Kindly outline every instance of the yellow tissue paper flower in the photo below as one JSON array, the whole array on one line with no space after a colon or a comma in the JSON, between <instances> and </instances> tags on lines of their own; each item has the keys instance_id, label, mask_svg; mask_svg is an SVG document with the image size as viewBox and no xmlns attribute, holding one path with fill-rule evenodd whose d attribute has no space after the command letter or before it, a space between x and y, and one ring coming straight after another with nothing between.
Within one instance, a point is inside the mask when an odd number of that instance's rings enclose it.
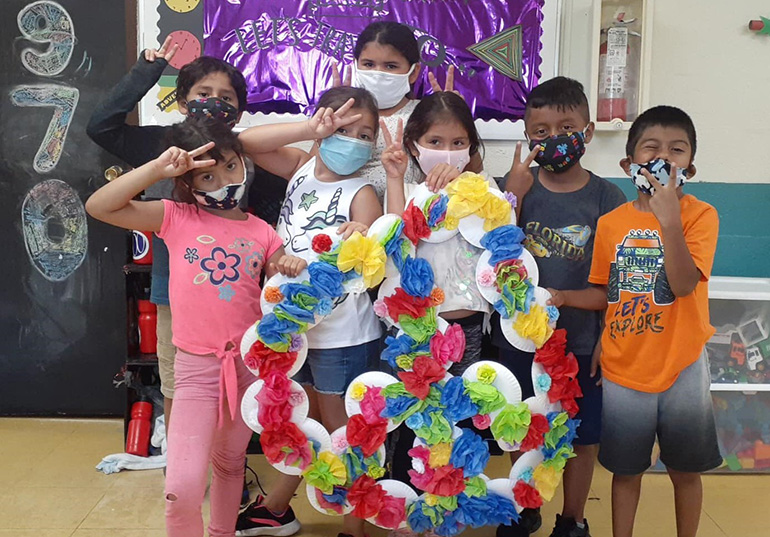
<instances>
[{"instance_id":1,"label":"yellow tissue paper flower","mask_svg":"<svg viewBox=\"0 0 770 537\"><path fill-rule=\"evenodd\" d=\"M496 378L497 374L496 370L492 366L488 364L482 364L478 369L476 373L477 379L480 382L484 384L492 384Z\"/></svg>"},{"instance_id":2,"label":"yellow tissue paper flower","mask_svg":"<svg viewBox=\"0 0 770 537\"><path fill-rule=\"evenodd\" d=\"M562 472L557 471L554 467L547 467L543 465L539 465L533 472L533 477L536 488L545 501L551 501L555 493L557 487L560 481Z\"/></svg>"},{"instance_id":3,"label":"yellow tissue paper flower","mask_svg":"<svg viewBox=\"0 0 770 537\"><path fill-rule=\"evenodd\" d=\"M425 504L431 507L435 507L438 503L438 499L435 495L426 493L424 498Z\"/></svg>"},{"instance_id":4,"label":"yellow tissue paper flower","mask_svg":"<svg viewBox=\"0 0 770 537\"><path fill-rule=\"evenodd\" d=\"M443 227L448 230L452 230L457 229L459 225L459 221L457 218L446 215L445 219L443 223Z\"/></svg>"},{"instance_id":5,"label":"yellow tissue paper flower","mask_svg":"<svg viewBox=\"0 0 770 537\"><path fill-rule=\"evenodd\" d=\"M361 382L354 382L351 387L351 397L353 400L360 401L363 399L367 391L367 387Z\"/></svg>"},{"instance_id":6,"label":"yellow tissue paper flower","mask_svg":"<svg viewBox=\"0 0 770 537\"><path fill-rule=\"evenodd\" d=\"M318 459L328 464L330 473L339 481L343 483L347 480L347 472L345 464L342 461L339 456L330 451L323 451L318 455Z\"/></svg>"},{"instance_id":7,"label":"yellow tissue paper flower","mask_svg":"<svg viewBox=\"0 0 770 537\"><path fill-rule=\"evenodd\" d=\"M346 272L352 269L362 276L367 288L376 287L383 279L385 274L386 252L380 243L375 239L364 236L356 232L342 243L337 260L337 266L341 271Z\"/></svg>"},{"instance_id":8,"label":"yellow tissue paper flower","mask_svg":"<svg viewBox=\"0 0 770 537\"><path fill-rule=\"evenodd\" d=\"M399 355L396 359L396 363L399 368L406 370L408 370L412 368L414 362L413 358L407 355Z\"/></svg>"},{"instance_id":9,"label":"yellow tissue paper flower","mask_svg":"<svg viewBox=\"0 0 770 537\"><path fill-rule=\"evenodd\" d=\"M368 468L367 475L373 479L377 480L385 475L386 471L384 467L380 466L375 466L373 465Z\"/></svg>"},{"instance_id":10,"label":"yellow tissue paper flower","mask_svg":"<svg viewBox=\"0 0 770 537\"><path fill-rule=\"evenodd\" d=\"M514 330L523 338L528 339L534 342L537 348L541 348L550 337L554 330L549 325L549 317L544 308L537 304L532 303L529 313L519 313L513 325Z\"/></svg>"},{"instance_id":11,"label":"yellow tissue paper flower","mask_svg":"<svg viewBox=\"0 0 770 537\"><path fill-rule=\"evenodd\" d=\"M435 468L447 465L450 459L452 450L452 444L450 443L442 442L430 447L429 467Z\"/></svg>"},{"instance_id":12,"label":"yellow tissue paper flower","mask_svg":"<svg viewBox=\"0 0 770 537\"><path fill-rule=\"evenodd\" d=\"M459 220L468 215L477 213L484 205L489 195L489 184L483 176L474 173L466 172L461 175L447 186L446 190L450 197L447 208L447 214L446 219L454 224L454 220ZM444 226L447 229L447 222L445 219Z\"/></svg>"},{"instance_id":13,"label":"yellow tissue paper flower","mask_svg":"<svg viewBox=\"0 0 770 537\"><path fill-rule=\"evenodd\" d=\"M487 232L511 223L511 206L509 202L490 193L484 205L479 210L477 214L484 219L483 229Z\"/></svg>"}]
</instances>

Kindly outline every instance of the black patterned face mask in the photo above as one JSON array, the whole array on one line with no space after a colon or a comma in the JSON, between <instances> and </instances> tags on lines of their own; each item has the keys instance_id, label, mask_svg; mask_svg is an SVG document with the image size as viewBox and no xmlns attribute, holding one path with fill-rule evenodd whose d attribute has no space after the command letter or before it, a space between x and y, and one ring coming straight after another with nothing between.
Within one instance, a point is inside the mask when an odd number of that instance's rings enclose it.
<instances>
[{"instance_id":1,"label":"black patterned face mask","mask_svg":"<svg viewBox=\"0 0 770 537\"><path fill-rule=\"evenodd\" d=\"M584 131L578 131L561 135L557 135L541 140L531 140L529 146L531 150L539 145L541 149L534 160L545 170L555 173L565 172L578 162L585 152L585 135Z\"/></svg>"},{"instance_id":2,"label":"black patterned face mask","mask_svg":"<svg viewBox=\"0 0 770 537\"><path fill-rule=\"evenodd\" d=\"M238 110L234 107L221 99L214 97L203 99L197 99L188 101L187 106L189 118L204 119L210 118L222 121L227 124L230 128L234 127L237 121L238 114Z\"/></svg>"}]
</instances>

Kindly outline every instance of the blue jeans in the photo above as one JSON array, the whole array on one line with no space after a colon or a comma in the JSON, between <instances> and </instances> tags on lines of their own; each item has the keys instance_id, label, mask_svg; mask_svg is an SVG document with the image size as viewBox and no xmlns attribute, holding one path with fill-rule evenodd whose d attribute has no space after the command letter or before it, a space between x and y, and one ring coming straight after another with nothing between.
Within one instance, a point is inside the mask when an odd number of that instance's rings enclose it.
<instances>
[{"instance_id":1,"label":"blue jeans","mask_svg":"<svg viewBox=\"0 0 770 537\"><path fill-rule=\"evenodd\" d=\"M380 351L380 340L376 339L367 343L347 347L328 349L309 349L306 362L293 379L303 385L312 385L319 394L343 395L351 382L358 376L369 371L377 371Z\"/></svg>"}]
</instances>

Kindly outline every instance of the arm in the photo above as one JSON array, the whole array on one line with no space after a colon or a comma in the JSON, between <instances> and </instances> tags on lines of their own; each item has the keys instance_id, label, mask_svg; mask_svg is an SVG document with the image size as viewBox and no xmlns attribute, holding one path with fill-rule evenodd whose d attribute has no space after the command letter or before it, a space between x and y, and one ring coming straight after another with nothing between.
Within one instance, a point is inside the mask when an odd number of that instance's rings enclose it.
<instances>
[{"instance_id":1,"label":"arm","mask_svg":"<svg viewBox=\"0 0 770 537\"><path fill-rule=\"evenodd\" d=\"M588 310L605 310L607 307L607 291L606 286L601 286L595 285L582 290L562 290L548 289L552 296L547 305L552 305L558 308L564 306Z\"/></svg>"},{"instance_id":2,"label":"arm","mask_svg":"<svg viewBox=\"0 0 770 537\"><path fill-rule=\"evenodd\" d=\"M283 247L281 245L268 259L265 269L265 274L267 279L278 273L291 277L296 277L308 266L305 260L295 256L286 255Z\"/></svg>"},{"instance_id":3,"label":"arm","mask_svg":"<svg viewBox=\"0 0 770 537\"><path fill-rule=\"evenodd\" d=\"M541 147L537 145L523 161L521 160L522 142L517 142L512 165L506 179L505 186L505 190L513 193L516 197L518 201L515 209L517 218L520 216L521 209L524 198L531 188L534 182L534 177L530 167Z\"/></svg>"},{"instance_id":4,"label":"arm","mask_svg":"<svg viewBox=\"0 0 770 537\"><path fill-rule=\"evenodd\" d=\"M86 209L91 216L112 225L127 229L138 229L159 232L163 223L164 215L164 206L162 201L134 201L134 197L153 184L167 177L175 177L183 174L192 169L211 166L216 163L213 159L195 160L193 158L207 152L215 144L211 142L189 153L175 147L170 148L156 159L115 179L98 190L87 200Z\"/></svg>"},{"instance_id":5,"label":"arm","mask_svg":"<svg viewBox=\"0 0 770 537\"><path fill-rule=\"evenodd\" d=\"M368 227L378 218L383 215L383 211L373 187L368 185L359 190L354 197L351 206L351 221L363 224Z\"/></svg>"}]
</instances>

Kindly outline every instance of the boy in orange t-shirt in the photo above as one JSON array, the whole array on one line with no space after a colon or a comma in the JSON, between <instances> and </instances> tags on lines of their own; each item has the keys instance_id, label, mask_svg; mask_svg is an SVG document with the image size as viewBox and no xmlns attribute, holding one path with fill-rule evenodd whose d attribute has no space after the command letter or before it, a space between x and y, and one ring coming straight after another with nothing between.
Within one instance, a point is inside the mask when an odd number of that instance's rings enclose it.
<instances>
[{"instance_id":1,"label":"boy in orange t-shirt","mask_svg":"<svg viewBox=\"0 0 770 537\"><path fill-rule=\"evenodd\" d=\"M627 156L620 164L639 189L637 200L623 205L599 219L589 280L595 287L580 291L553 291L552 304L593 309L607 309L602 340L603 410L599 462L613 473L613 536L631 537L640 493L642 474L648 469L656 435L661 449L661 458L674 485L678 537L696 536L702 501L701 473L721 465L709 388L710 376L704 345L714 332L709 322L708 285L718 234L718 214L712 206L683 193L682 184L695 174L696 133L691 118L679 108L660 106L645 111L631 126L626 147Z\"/></svg>"}]
</instances>

